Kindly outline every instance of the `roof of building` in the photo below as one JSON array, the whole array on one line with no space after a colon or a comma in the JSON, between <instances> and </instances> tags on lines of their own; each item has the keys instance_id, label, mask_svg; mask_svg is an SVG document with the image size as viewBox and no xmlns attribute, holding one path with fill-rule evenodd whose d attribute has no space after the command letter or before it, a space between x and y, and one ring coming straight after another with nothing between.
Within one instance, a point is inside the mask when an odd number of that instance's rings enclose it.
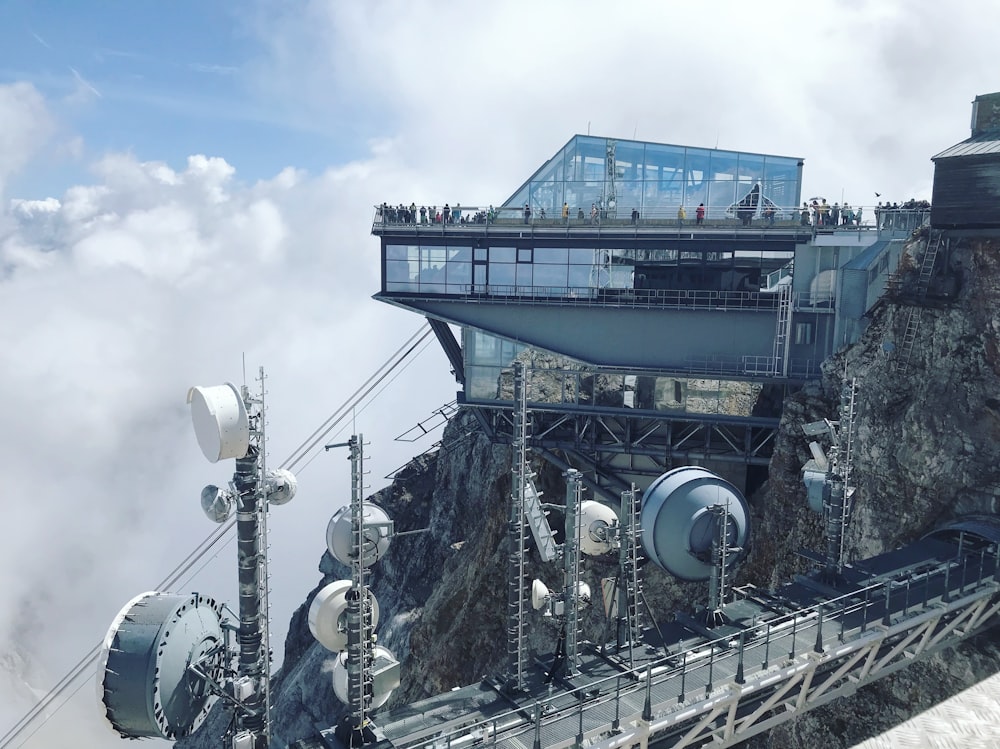
<instances>
[{"instance_id":1,"label":"roof of building","mask_svg":"<svg viewBox=\"0 0 1000 749\"><path fill-rule=\"evenodd\" d=\"M932 161L947 158L975 156L1000 153L1000 130L994 130L970 138L947 149L932 157Z\"/></svg>"}]
</instances>

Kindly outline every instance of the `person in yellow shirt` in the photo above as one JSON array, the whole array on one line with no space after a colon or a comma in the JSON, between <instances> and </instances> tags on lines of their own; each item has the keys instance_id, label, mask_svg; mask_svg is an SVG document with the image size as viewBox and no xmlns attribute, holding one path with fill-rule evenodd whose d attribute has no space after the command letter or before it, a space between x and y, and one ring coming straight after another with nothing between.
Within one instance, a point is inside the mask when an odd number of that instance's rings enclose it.
<instances>
[{"instance_id":1,"label":"person in yellow shirt","mask_svg":"<svg viewBox=\"0 0 1000 749\"><path fill-rule=\"evenodd\" d=\"M566 224L568 223L569 213L568 203L564 202L562 209L562 215L563 223Z\"/></svg>"},{"instance_id":2,"label":"person in yellow shirt","mask_svg":"<svg viewBox=\"0 0 1000 749\"><path fill-rule=\"evenodd\" d=\"M679 229L683 228L683 224L686 219L686 213L685 209L683 205L681 205L678 210L677 215L677 224Z\"/></svg>"}]
</instances>

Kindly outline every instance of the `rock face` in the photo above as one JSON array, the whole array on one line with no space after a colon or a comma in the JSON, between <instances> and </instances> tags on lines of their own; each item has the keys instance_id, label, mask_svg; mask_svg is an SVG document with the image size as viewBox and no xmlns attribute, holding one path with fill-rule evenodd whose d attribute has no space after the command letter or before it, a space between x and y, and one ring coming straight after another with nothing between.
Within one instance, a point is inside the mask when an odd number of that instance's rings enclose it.
<instances>
[{"instance_id":1,"label":"rock face","mask_svg":"<svg viewBox=\"0 0 1000 749\"><path fill-rule=\"evenodd\" d=\"M785 400L778 439L767 482L750 499L756 540L736 580L770 588L808 567L797 550L824 548L820 517L808 508L799 471L810 455L801 424L835 416L842 382L855 377L858 385L854 482L858 488L847 538L848 558L864 558L899 545L962 513L1000 511L1000 318L1000 242L978 240L954 245L937 259L952 296L916 307L889 300L876 311L862 340L826 363L823 377ZM507 557L506 536L511 479L509 449L489 444L471 414L459 413L447 427L440 452L414 461L391 486L371 497L394 518L398 531L427 528L425 533L398 538L373 573L373 589L383 611L378 640L403 661L402 683L389 704L413 701L502 671L506 660ZM985 636L901 671L849 697L795 719L747 742L751 747L847 747L876 734L1000 669L1000 648ZM315 733L315 725L333 725L341 709L331 690L329 669L333 656L312 639L305 619L314 590L292 620L281 671L274 681L274 747ZM706 598L706 585L680 583L647 564L644 587L653 615L661 620ZM537 482L549 501L561 502L564 488L557 470L539 464ZM926 238L916 236L908 247L901 290L913 283ZM324 553L317 588L350 573ZM919 321L906 367L900 367L903 338L911 308ZM599 641L605 625L597 606L584 616L584 636ZM532 621L531 647L546 651L556 639L544 624ZM584 576L594 589L611 564L587 559ZM212 727L180 746L218 746ZM559 571L533 563L530 574L557 585Z\"/></svg>"}]
</instances>

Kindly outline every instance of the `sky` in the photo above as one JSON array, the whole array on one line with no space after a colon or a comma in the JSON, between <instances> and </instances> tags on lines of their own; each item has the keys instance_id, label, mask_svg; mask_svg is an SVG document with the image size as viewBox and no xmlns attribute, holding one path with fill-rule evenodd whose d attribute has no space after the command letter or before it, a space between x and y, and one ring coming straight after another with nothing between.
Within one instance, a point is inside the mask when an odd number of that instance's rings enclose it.
<instances>
[{"instance_id":1,"label":"sky","mask_svg":"<svg viewBox=\"0 0 1000 749\"><path fill-rule=\"evenodd\" d=\"M801 157L805 161L803 195L828 195L859 205L931 197L932 155L968 137L972 98L1000 89L993 52L1000 5L963 0L849 0L818 6L783 0L766 3L557 0L526 2L270 0L82 3L0 0L0 424L6 536L0 556L0 735L102 638L115 614L134 595L154 588L213 528L197 503L202 485L229 481L232 463L207 464L196 444L185 399L188 386L254 382L259 366L267 372L268 464L281 464L423 321L417 316L370 299L379 287L378 242L369 232L375 203L498 205L575 133ZM299 494L270 514L273 648L280 652L288 618L318 581L326 519L350 498L347 453L319 451L299 472ZM365 434L370 489L438 437L411 444L393 440L456 396L446 359L433 342L331 441ZM87 682L23 746L118 747ZM230 542L184 587L235 603L235 550Z\"/></svg>"}]
</instances>

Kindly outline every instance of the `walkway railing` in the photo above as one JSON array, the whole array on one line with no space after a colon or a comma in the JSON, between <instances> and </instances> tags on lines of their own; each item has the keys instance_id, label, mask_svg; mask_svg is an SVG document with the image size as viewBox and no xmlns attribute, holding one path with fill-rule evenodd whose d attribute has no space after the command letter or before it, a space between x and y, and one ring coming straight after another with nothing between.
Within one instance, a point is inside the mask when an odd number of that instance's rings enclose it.
<instances>
[{"instance_id":1,"label":"walkway railing","mask_svg":"<svg viewBox=\"0 0 1000 749\"><path fill-rule=\"evenodd\" d=\"M840 596L819 603L667 655L657 661L535 701L531 720L526 706L484 720L474 721L453 731L412 742L392 742L397 748L438 747L452 748L477 744L507 746L506 740L518 738L511 746L529 746L543 731L569 743L582 738L585 716L609 713L600 707L614 706L614 721L595 727L593 719L587 720L589 737L607 736L611 747L616 732L625 729L621 722L640 704L648 730L656 706L660 707L659 722L665 725L664 706L673 703L676 725L698 717L688 705L691 700L705 697L729 683L744 685L757 673L768 672L757 684L758 690L800 676L794 665L798 656L810 655L811 669L824 659L851 664L842 671L861 682L890 671L894 657L910 658L981 627L997 614L997 606L978 605L971 614L957 614L962 627L946 626L936 631L933 624L946 614L949 604L958 611L963 600L996 594L1000 560L995 551L983 550L872 582ZM867 658L847 656L864 648L870 652ZM904 637L903 632L916 632L918 627L922 638ZM886 654L877 649L886 642L893 646ZM938 619L926 618L932 611Z\"/></svg>"},{"instance_id":2,"label":"walkway railing","mask_svg":"<svg viewBox=\"0 0 1000 749\"><path fill-rule=\"evenodd\" d=\"M695 215L696 207L686 206L686 217L678 220L678 207L649 209L635 216L605 211L593 215L573 209L565 219L560 213L534 209L526 215L523 208L464 206L444 212L439 207L424 207L424 214L420 213L421 207L411 206L374 206L372 233L391 227L411 227L415 230L444 230L461 228L467 230L477 228L530 226L534 228L600 228L651 227L680 229L684 231L704 229L755 230L774 228L824 231L865 230L911 231L930 222L930 208L895 208L868 206L852 209L858 213L837 216L799 207L779 207L772 216L758 211L745 220L728 211L711 208L700 222Z\"/></svg>"}]
</instances>

